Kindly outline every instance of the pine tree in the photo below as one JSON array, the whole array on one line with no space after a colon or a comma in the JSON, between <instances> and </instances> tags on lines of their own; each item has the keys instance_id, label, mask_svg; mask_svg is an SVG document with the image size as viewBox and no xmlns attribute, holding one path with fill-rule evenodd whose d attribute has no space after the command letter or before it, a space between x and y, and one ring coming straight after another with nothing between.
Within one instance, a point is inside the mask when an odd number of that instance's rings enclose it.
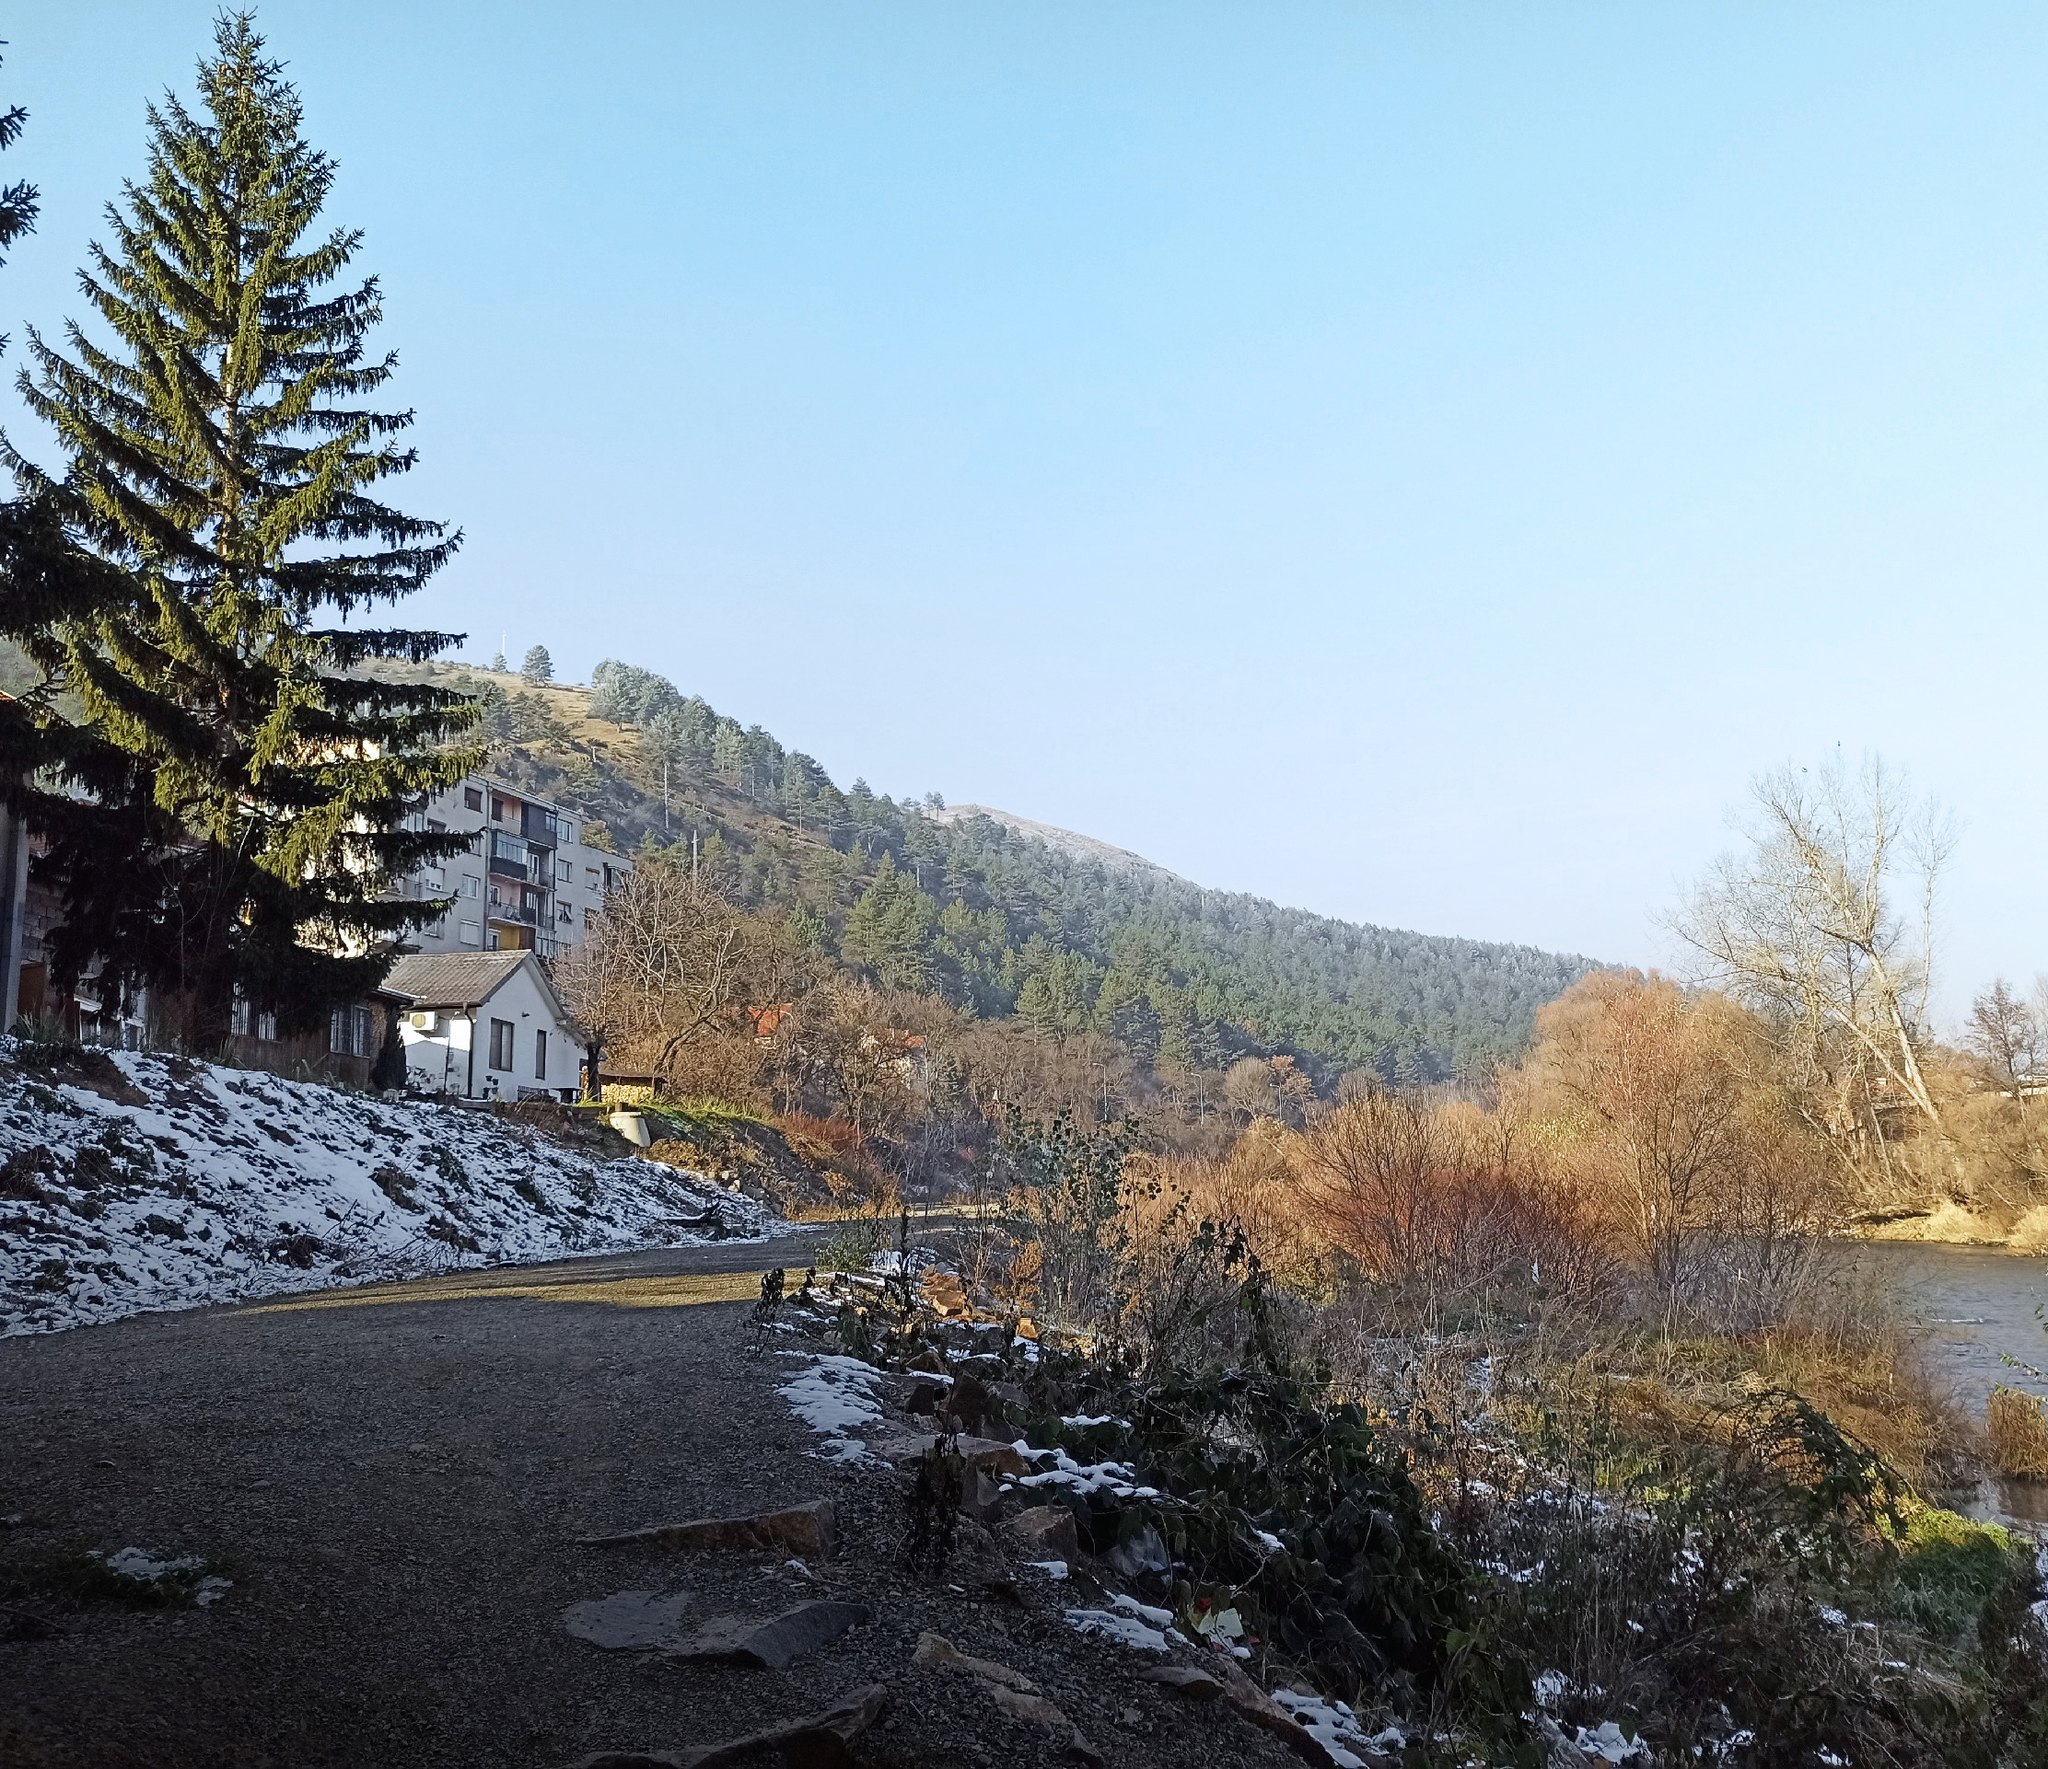
<instances>
[{"instance_id":1,"label":"pine tree","mask_svg":"<svg viewBox=\"0 0 2048 1769\"><path fill-rule=\"evenodd\" d=\"M15 240L33 229L39 206L39 193L36 187L25 180L0 188L0 249L11 247ZM27 121L27 111L18 104L0 113L0 151L11 147L19 137Z\"/></svg>"},{"instance_id":2,"label":"pine tree","mask_svg":"<svg viewBox=\"0 0 2048 1769\"><path fill-rule=\"evenodd\" d=\"M892 856L885 852L866 891L847 915L840 950L848 963L870 969L886 987L921 990L932 982L930 949L937 922L937 903L917 889L914 880L898 872Z\"/></svg>"},{"instance_id":3,"label":"pine tree","mask_svg":"<svg viewBox=\"0 0 2048 1769\"><path fill-rule=\"evenodd\" d=\"M458 780L474 758L449 744L475 717L456 691L373 680L359 667L378 659L424 661L453 641L449 635L351 625L360 613L413 592L450 557L461 537L376 501L370 488L415 462L399 439L412 417L365 403L393 376L396 358L365 355L381 306L376 280L332 289L357 252L359 232L310 233L333 183L335 164L301 138L301 102L243 14L218 22L215 54L198 68L203 117L169 98L149 111L148 175L106 211L113 248L94 246L80 288L114 338L104 346L70 323L68 355L31 332L21 397L54 431L68 463L61 479L46 475L2 437L0 447L37 519L35 545L11 543L0 565L0 626L43 670L43 687L0 710L0 789L50 845L38 872L62 893L51 968L60 987L96 970L101 994L150 987L191 1048L220 1043L238 991L288 1029L308 1029L383 976L392 942L436 917L442 905L391 898L393 880L462 841L405 826L430 791Z\"/></svg>"},{"instance_id":4,"label":"pine tree","mask_svg":"<svg viewBox=\"0 0 2048 1769\"><path fill-rule=\"evenodd\" d=\"M535 645L525 654L520 671L522 677L528 684L538 686L554 679L550 655L544 646Z\"/></svg>"}]
</instances>

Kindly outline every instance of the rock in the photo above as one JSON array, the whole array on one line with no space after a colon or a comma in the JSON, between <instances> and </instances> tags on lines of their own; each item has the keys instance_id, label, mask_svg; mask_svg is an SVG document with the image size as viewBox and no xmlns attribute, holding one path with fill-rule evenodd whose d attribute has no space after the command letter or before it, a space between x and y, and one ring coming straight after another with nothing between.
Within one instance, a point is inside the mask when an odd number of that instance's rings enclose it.
<instances>
[{"instance_id":1,"label":"rock","mask_svg":"<svg viewBox=\"0 0 2048 1769\"><path fill-rule=\"evenodd\" d=\"M980 1469L990 1474L1022 1475L1026 1470L1025 1462L1011 1443L972 1436L962 1436L957 1439L956 1450L970 1468ZM917 1435L878 1442L869 1446L873 1453L885 1460L900 1465L916 1460L926 1454L938 1440L932 1435Z\"/></svg>"},{"instance_id":2,"label":"rock","mask_svg":"<svg viewBox=\"0 0 2048 1769\"><path fill-rule=\"evenodd\" d=\"M1171 1665L1147 1666L1136 1673L1138 1681L1163 1685L1189 1701L1205 1702L1214 1701L1224 1694L1224 1686L1218 1678L1205 1671L1191 1666Z\"/></svg>"},{"instance_id":3,"label":"rock","mask_svg":"<svg viewBox=\"0 0 2048 1769\"><path fill-rule=\"evenodd\" d=\"M602 1751L578 1759L569 1769L741 1769L852 1769L851 1741L873 1724L887 1693L881 1683L855 1687L827 1710L761 1732L681 1752Z\"/></svg>"},{"instance_id":4,"label":"rock","mask_svg":"<svg viewBox=\"0 0 2048 1769\"><path fill-rule=\"evenodd\" d=\"M1071 1561L1079 1558L1080 1548L1072 1513L1064 1507L1038 1506L1022 1512L1009 1520L1009 1529L1024 1539L1028 1546L1048 1559L1056 1558Z\"/></svg>"},{"instance_id":5,"label":"rock","mask_svg":"<svg viewBox=\"0 0 2048 1769\"><path fill-rule=\"evenodd\" d=\"M1059 1707L1040 1696L1000 1686L991 1686L988 1693L999 1709L1011 1716L1040 1726L1053 1733L1066 1733L1066 1754L1093 1765L1100 1765L1104 1760L1101 1755Z\"/></svg>"},{"instance_id":6,"label":"rock","mask_svg":"<svg viewBox=\"0 0 2048 1769\"><path fill-rule=\"evenodd\" d=\"M578 1759L569 1769L682 1769L683 1760L679 1755L663 1752L601 1751Z\"/></svg>"},{"instance_id":7,"label":"rock","mask_svg":"<svg viewBox=\"0 0 2048 1769\"><path fill-rule=\"evenodd\" d=\"M1277 1737L1299 1756L1320 1769L1328 1769L1335 1761L1319 1740L1251 1680L1234 1661L1218 1657L1218 1673L1222 1677L1224 1697L1235 1710L1253 1724Z\"/></svg>"},{"instance_id":8,"label":"rock","mask_svg":"<svg viewBox=\"0 0 2048 1769\"><path fill-rule=\"evenodd\" d=\"M626 1591L568 1606L563 1612L564 1623L571 1635L600 1647L610 1649L651 1649L671 1644L690 1599L687 1593L662 1594L650 1591Z\"/></svg>"},{"instance_id":9,"label":"rock","mask_svg":"<svg viewBox=\"0 0 2048 1769\"><path fill-rule=\"evenodd\" d=\"M854 1626L869 1619L869 1610L862 1604L830 1600L812 1600L761 1622L731 1617L719 1618L663 1656L680 1661L725 1663L780 1670L805 1655L837 1639Z\"/></svg>"},{"instance_id":10,"label":"rock","mask_svg":"<svg viewBox=\"0 0 2048 1769\"><path fill-rule=\"evenodd\" d=\"M939 1663L959 1667L992 1684L1027 1694L1036 1693L1036 1685L1021 1673L1002 1664L962 1653L944 1637L928 1632L920 1634L911 1662L916 1664Z\"/></svg>"},{"instance_id":11,"label":"rock","mask_svg":"<svg viewBox=\"0 0 2048 1769\"><path fill-rule=\"evenodd\" d=\"M579 1538L579 1546L645 1546L691 1551L727 1549L769 1549L809 1559L829 1555L836 1533L836 1512L831 1500L814 1500L788 1509L735 1518L699 1520L673 1525L653 1526L612 1535Z\"/></svg>"},{"instance_id":12,"label":"rock","mask_svg":"<svg viewBox=\"0 0 2048 1769\"><path fill-rule=\"evenodd\" d=\"M959 1423L963 1431L977 1432L990 1410L990 1397L983 1385L973 1374L963 1372L956 1377L946 1409Z\"/></svg>"},{"instance_id":13,"label":"rock","mask_svg":"<svg viewBox=\"0 0 2048 1769\"><path fill-rule=\"evenodd\" d=\"M1064 1730L1072 1725L1061 1709L1038 1694L992 1684L989 1695L1004 1713L1053 1730Z\"/></svg>"},{"instance_id":14,"label":"rock","mask_svg":"<svg viewBox=\"0 0 2048 1769\"><path fill-rule=\"evenodd\" d=\"M682 1755L682 1769L723 1769L729 1765L777 1765L779 1769L852 1769L850 1743L872 1724L885 1701L886 1691L882 1684L868 1684L849 1692L828 1710L787 1725Z\"/></svg>"},{"instance_id":15,"label":"rock","mask_svg":"<svg viewBox=\"0 0 2048 1769\"><path fill-rule=\"evenodd\" d=\"M915 1415L932 1415L943 1405L949 1392L948 1385L933 1379L927 1378L909 1383L899 1402L905 1412Z\"/></svg>"},{"instance_id":16,"label":"rock","mask_svg":"<svg viewBox=\"0 0 2048 1769\"><path fill-rule=\"evenodd\" d=\"M971 1516L984 1521L991 1520L999 1515L1005 1492L982 1468L974 1468L969 1471L963 1493L962 1506Z\"/></svg>"}]
</instances>

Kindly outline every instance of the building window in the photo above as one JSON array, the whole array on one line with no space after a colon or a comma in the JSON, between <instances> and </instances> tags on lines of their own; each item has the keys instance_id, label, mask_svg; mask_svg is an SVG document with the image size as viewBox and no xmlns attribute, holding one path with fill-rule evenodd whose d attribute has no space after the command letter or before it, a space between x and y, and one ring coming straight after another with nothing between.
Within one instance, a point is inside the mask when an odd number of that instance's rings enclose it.
<instances>
[{"instance_id":1,"label":"building window","mask_svg":"<svg viewBox=\"0 0 2048 1769\"><path fill-rule=\"evenodd\" d=\"M513 1068L514 1023L493 1018L490 1024L490 1041L489 1068L509 1073Z\"/></svg>"},{"instance_id":2,"label":"building window","mask_svg":"<svg viewBox=\"0 0 2048 1769\"><path fill-rule=\"evenodd\" d=\"M595 865L586 868L587 885L594 890L600 886L600 871Z\"/></svg>"},{"instance_id":3,"label":"building window","mask_svg":"<svg viewBox=\"0 0 2048 1769\"><path fill-rule=\"evenodd\" d=\"M460 943L466 946L477 947L481 945L481 926L477 920L462 920L459 925L459 935Z\"/></svg>"},{"instance_id":4,"label":"building window","mask_svg":"<svg viewBox=\"0 0 2048 1769\"><path fill-rule=\"evenodd\" d=\"M429 833L437 834L445 834L448 830L445 822L437 819L429 818L427 822L427 829Z\"/></svg>"},{"instance_id":5,"label":"building window","mask_svg":"<svg viewBox=\"0 0 2048 1769\"><path fill-rule=\"evenodd\" d=\"M330 1051L335 1054L366 1057L375 1055L375 1020L371 1010L364 1007L344 1007L333 1010L330 1022Z\"/></svg>"},{"instance_id":6,"label":"building window","mask_svg":"<svg viewBox=\"0 0 2048 1769\"><path fill-rule=\"evenodd\" d=\"M543 1030L537 1030L535 1036L536 1052L534 1073L537 1080L545 1082L547 1078L547 1033Z\"/></svg>"},{"instance_id":7,"label":"building window","mask_svg":"<svg viewBox=\"0 0 2048 1769\"><path fill-rule=\"evenodd\" d=\"M571 881L573 876L573 864L567 860L557 860L556 873L558 882L566 883Z\"/></svg>"},{"instance_id":8,"label":"building window","mask_svg":"<svg viewBox=\"0 0 2048 1769\"><path fill-rule=\"evenodd\" d=\"M464 787L464 800L466 809L479 813L483 807L483 795L481 789L472 787Z\"/></svg>"},{"instance_id":9,"label":"building window","mask_svg":"<svg viewBox=\"0 0 2048 1769\"><path fill-rule=\"evenodd\" d=\"M473 875L462 877L459 882L459 893L462 897L473 900L478 899L481 894L481 881Z\"/></svg>"}]
</instances>

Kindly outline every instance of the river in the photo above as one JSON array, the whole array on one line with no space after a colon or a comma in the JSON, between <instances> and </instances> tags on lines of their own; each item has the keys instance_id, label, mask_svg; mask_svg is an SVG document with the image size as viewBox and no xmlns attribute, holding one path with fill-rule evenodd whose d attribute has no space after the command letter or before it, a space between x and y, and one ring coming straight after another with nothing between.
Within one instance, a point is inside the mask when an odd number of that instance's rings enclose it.
<instances>
[{"instance_id":1,"label":"river","mask_svg":"<svg viewBox=\"0 0 2048 1769\"><path fill-rule=\"evenodd\" d=\"M1855 1262L1863 1271L1875 1274L1906 1317L1918 1326L1931 1373L1946 1382L1974 1419L1981 1423L1990 1390L1999 1383L2048 1398L2048 1258L1938 1243L1871 1242L1858 1249ZM2048 1522L2048 1484L1987 1480L1973 1512L2027 1525L2039 1532Z\"/></svg>"}]
</instances>

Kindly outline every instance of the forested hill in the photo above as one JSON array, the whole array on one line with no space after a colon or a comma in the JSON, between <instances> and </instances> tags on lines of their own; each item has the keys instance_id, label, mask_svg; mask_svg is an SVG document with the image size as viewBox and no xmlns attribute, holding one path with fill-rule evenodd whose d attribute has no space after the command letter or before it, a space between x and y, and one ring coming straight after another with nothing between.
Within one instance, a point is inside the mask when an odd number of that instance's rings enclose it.
<instances>
[{"instance_id":1,"label":"forested hill","mask_svg":"<svg viewBox=\"0 0 2048 1769\"><path fill-rule=\"evenodd\" d=\"M649 671L607 661L587 689L435 664L441 679L471 678L485 700L495 768L602 818L621 850L701 839L702 862L748 905L785 911L807 937L886 987L938 992L983 1018L1017 1017L1050 1034L1104 1032L1163 1069L1211 1070L1246 1055L1293 1054L1327 1085L1344 1068L1373 1068L1389 1080L1444 1080L1478 1074L1525 1046L1537 1008L1594 965L1580 956L1352 924L1058 848L978 814L941 818L939 803L896 802L858 780L842 791L814 759L786 750L760 727L744 728Z\"/></svg>"}]
</instances>

